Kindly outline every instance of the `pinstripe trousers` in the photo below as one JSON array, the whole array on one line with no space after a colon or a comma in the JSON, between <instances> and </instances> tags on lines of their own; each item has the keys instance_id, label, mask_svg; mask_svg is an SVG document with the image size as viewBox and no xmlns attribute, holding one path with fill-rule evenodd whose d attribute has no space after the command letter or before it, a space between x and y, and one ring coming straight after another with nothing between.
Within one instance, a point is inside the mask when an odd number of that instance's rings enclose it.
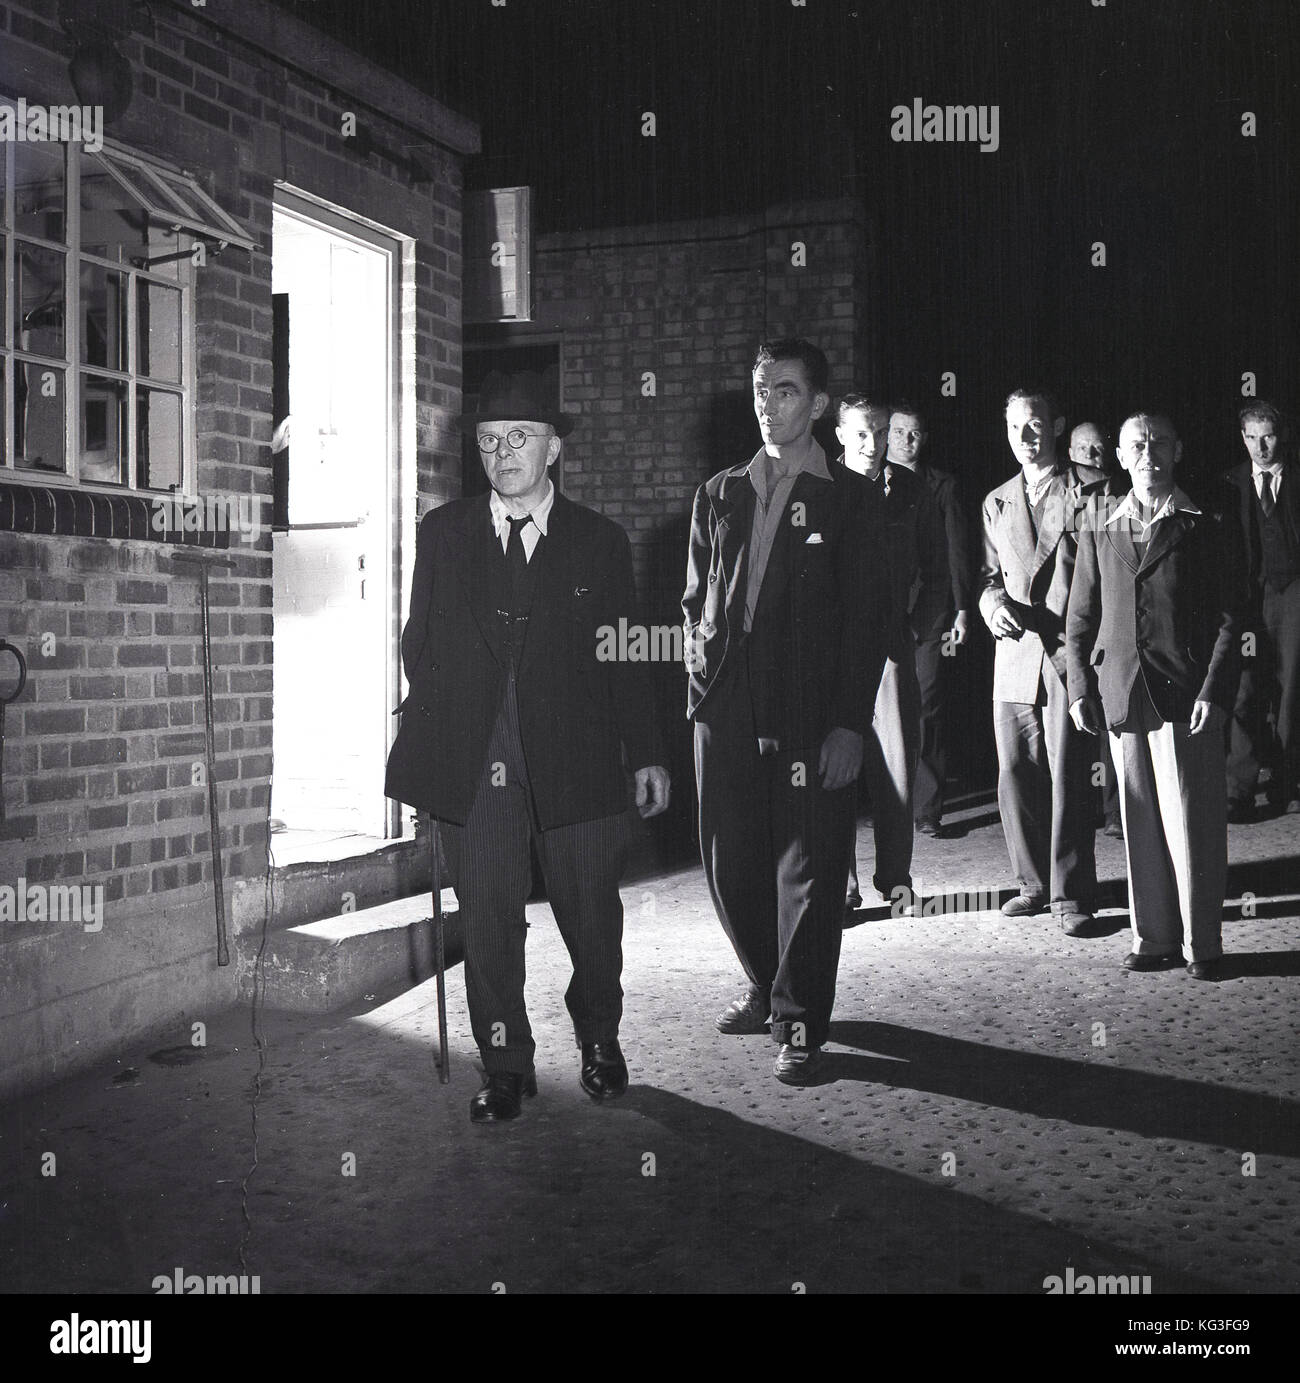
<instances>
[{"instance_id":1,"label":"pinstripe trousers","mask_svg":"<svg viewBox=\"0 0 1300 1383\"><path fill-rule=\"evenodd\" d=\"M524 1001L526 920L525 907L532 881L530 845L536 844L549 902L574 966L566 1000L578 1043L602 1041L617 1037L622 1013L622 903L618 888L631 838L626 813L542 831L537 824L519 725L516 683L511 675L494 728L478 790L466 824L439 823L448 865L458 901L465 953L466 990L472 1029L486 1072L529 1073L533 1068L535 1045Z\"/></svg>"}]
</instances>

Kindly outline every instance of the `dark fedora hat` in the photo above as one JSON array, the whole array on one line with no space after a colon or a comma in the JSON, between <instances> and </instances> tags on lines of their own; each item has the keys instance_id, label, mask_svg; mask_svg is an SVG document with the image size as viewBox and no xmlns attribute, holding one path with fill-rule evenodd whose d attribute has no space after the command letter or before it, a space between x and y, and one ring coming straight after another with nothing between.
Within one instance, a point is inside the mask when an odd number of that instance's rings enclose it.
<instances>
[{"instance_id":1,"label":"dark fedora hat","mask_svg":"<svg viewBox=\"0 0 1300 1383\"><path fill-rule=\"evenodd\" d=\"M541 373L525 370L510 373L493 371L486 376L480 390L477 410L461 415L461 427L470 432L481 422L507 420L542 422L551 425L558 436L565 437L572 431L576 418L558 409L559 376L557 367L551 367Z\"/></svg>"}]
</instances>

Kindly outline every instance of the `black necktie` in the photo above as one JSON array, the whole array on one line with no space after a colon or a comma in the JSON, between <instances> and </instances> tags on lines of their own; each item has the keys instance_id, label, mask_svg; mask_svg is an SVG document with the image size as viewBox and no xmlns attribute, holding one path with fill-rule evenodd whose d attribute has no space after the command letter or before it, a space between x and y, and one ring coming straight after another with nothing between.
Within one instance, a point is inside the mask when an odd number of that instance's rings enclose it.
<instances>
[{"instance_id":1,"label":"black necktie","mask_svg":"<svg viewBox=\"0 0 1300 1383\"><path fill-rule=\"evenodd\" d=\"M1266 518L1271 517L1274 511L1275 503L1273 491L1272 473L1266 470L1261 472L1260 502L1262 511Z\"/></svg>"},{"instance_id":2,"label":"black necktie","mask_svg":"<svg viewBox=\"0 0 1300 1383\"><path fill-rule=\"evenodd\" d=\"M519 518L506 516L510 529L506 550L507 565L510 575L512 590L516 589L527 568L527 559L522 538L522 528L533 520L530 514Z\"/></svg>"}]
</instances>

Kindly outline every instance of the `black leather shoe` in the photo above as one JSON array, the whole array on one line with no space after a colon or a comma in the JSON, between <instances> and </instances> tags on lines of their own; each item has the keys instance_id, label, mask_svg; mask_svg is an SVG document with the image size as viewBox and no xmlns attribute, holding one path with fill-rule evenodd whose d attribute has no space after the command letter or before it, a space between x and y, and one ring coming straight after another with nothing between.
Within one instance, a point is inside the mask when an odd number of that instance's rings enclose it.
<instances>
[{"instance_id":1,"label":"black leather shoe","mask_svg":"<svg viewBox=\"0 0 1300 1383\"><path fill-rule=\"evenodd\" d=\"M1215 981L1223 978L1223 964L1222 957L1190 962L1187 966L1187 974L1193 979L1205 981Z\"/></svg>"},{"instance_id":2,"label":"black leather shoe","mask_svg":"<svg viewBox=\"0 0 1300 1383\"><path fill-rule=\"evenodd\" d=\"M585 1092L595 1100L604 1100L619 1097L625 1093L628 1083L628 1070L617 1039L611 1039L601 1042L581 1043L580 1083Z\"/></svg>"},{"instance_id":3,"label":"black leather shoe","mask_svg":"<svg viewBox=\"0 0 1300 1383\"><path fill-rule=\"evenodd\" d=\"M765 1031L770 1013L770 992L751 990L735 1000L716 1018L717 1031L726 1034L757 1034Z\"/></svg>"},{"instance_id":4,"label":"black leather shoe","mask_svg":"<svg viewBox=\"0 0 1300 1383\"><path fill-rule=\"evenodd\" d=\"M1169 954L1157 955L1135 953L1131 952L1124 958L1122 965L1124 969L1140 972L1147 972L1170 968L1181 964L1181 957L1176 954Z\"/></svg>"},{"instance_id":5,"label":"black leather shoe","mask_svg":"<svg viewBox=\"0 0 1300 1383\"><path fill-rule=\"evenodd\" d=\"M1124 834L1122 820L1118 817L1107 819L1104 828L1104 834L1108 837L1118 839L1124 839Z\"/></svg>"},{"instance_id":6,"label":"black leather shoe","mask_svg":"<svg viewBox=\"0 0 1300 1383\"><path fill-rule=\"evenodd\" d=\"M940 823L938 819L930 818L923 818L916 821L914 828L916 834L933 837L938 835L940 830Z\"/></svg>"},{"instance_id":7,"label":"black leather shoe","mask_svg":"<svg viewBox=\"0 0 1300 1383\"><path fill-rule=\"evenodd\" d=\"M819 1074L822 1056L820 1047L798 1047L788 1044L783 1044L774 1062L773 1071L778 1080L791 1085L802 1085L810 1083Z\"/></svg>"},{"instance_id":8,"label":"black leather shoe","mask_svg":"<svg viewBox=\"0 0 1300 1383\"><path fill-rule=\"evenodd\" d=\"M1001 913L1008 917L1021 917L1033 915L1047 910L1049 905L1046 897L1019 893L1001 905Z\"/></svg>"},{"instance_id":9,"label":"black leather shoe","mask_svg":"<svg viewBox=\"0 0 1300 1383\"><path fill-rule=\"evenodd\" d=\"M484 1084L470 1102L470 1117L472 1122L496 1122L514 1119L521 1113L521 1095L535 1096L537 1092L535 1073L524 1074L504 1072L486 1073Z\"/></svg>"},{"instance_id":10,"label":"black leather shoe","mask_svg":"<svg viewBox=\"0 0 1300 1383\"><path fill-rule=\"evenodd\" d=\"M1085 912L1060 913L1059 919L1065 934L1072 937L1081 937L1088 936L1095 926L1096 920L1092 913Z\"/></svg>"}]
</instances>

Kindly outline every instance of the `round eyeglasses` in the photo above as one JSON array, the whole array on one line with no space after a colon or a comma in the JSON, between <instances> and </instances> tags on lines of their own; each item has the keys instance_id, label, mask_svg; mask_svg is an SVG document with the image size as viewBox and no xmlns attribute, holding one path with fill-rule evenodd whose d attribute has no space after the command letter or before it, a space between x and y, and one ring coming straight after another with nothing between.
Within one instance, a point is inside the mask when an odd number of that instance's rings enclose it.
<instances>
[{"instance_id":1,"label":"round eyeglasses","mask_svg":"<svg viewBox=\"0 0 1300 1383\"><path fill-rule=\"evenodd\" d=\"M544 436L547 434L531 432L516 427L505 434L505 441L512 450L518 450L524 446L528 438ZM498 450L501 439L497 434L487 433L477 436L477 444L480 451L485 454L493 454Z\"/></svg>"}]
</instances>

